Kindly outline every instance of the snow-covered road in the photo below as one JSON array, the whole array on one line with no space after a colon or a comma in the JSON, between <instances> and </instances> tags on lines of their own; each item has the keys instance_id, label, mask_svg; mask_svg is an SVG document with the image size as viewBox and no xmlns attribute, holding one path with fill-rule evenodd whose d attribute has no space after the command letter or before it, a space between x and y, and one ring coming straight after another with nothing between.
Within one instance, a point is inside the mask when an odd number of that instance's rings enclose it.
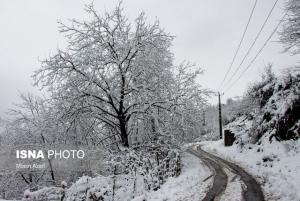
<instances>
[{"instance_id":1,"label":"snow-covered road","mask_svg":"<svg viewBox=\"0 0 300 201\"><path fill-rule=\"evenodd\" d=\"M202 201L221 200L227 201L229 200L233 201L234 200L239 201L243 200L248 201L263 201L264 197L260 186L253 177L241 168L234 164L202 150L198 147L194 147L190 149L189 148L189 152L200 158L211 170L213 173L214 178L213 185Z\"/></svg>"}]
</instances>

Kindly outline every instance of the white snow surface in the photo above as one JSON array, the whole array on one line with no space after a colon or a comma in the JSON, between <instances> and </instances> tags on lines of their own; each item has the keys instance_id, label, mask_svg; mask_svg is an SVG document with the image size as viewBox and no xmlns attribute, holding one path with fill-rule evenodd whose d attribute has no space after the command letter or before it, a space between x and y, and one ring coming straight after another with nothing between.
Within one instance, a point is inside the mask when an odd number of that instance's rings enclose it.
<instances>
[{"instance_id":1,"label":"white snow surface","mask_svg":"<svg viewBox=\"0 0 300 201\"><path fill-rule=\"evenodd\" d=\"M230 147L224 147L223 140L215 141L207 141L199 143L205 151L218 155L225 159L233 162L240 166L253 175L262 186L266 200L279 201L300 201L300 195L300 140L294 141L295 140L276 142L278 141L269 142L267 137L263 137L261 145L247 145L243 148L236 144Z\"/></svg>"},{"instance_id":2,"label":"white snow surface","mask_svg":"<svg viewBox=\"0 0 300 201\"><path fill-rule=\"evenodd\" d=\"M176 178L169 178L167 182L157 191L150 192L141 196L135 198L131 201L144 201L142 200L151 201L198 201L203 199L212 184L213 178L211 177L207 179L211 174L210 170L202 163L200 159L195 156L185 152L182 156L182 162L183 166L181 175Z\"/></svg>"},{"instance_id":3,"label":"white snow surface","mask_svg":"<svg viewBox=\"0 0 300 201\"><path fill-rule=\"evenodd\" d=\"M213 178L209 176L212 174L209 169L204 165L200 159L193 155L188 153L183 153L181 157L182 161L182 172L177 178L170 178L163 184L159 190L147 192L144 186L143 177L137 177L136 183L135 187L133 178L129 175L118 175L115 179L114 201L172 201L197 201L203 199L212 184ZM112 188L114 180L113 177L105 177L100 175L93 178L86 176L82 177L69 187L66 191L66 201L72 201L83 200L92 201L95 195L98 199L101 195L106 200L112 200ZM24 196L23 201L28 201L46 199L56 201L60 200L62 188L52 187L45 187L37 191L33 192L28 191L24 192Z\"/></svg>"}]
</instances>

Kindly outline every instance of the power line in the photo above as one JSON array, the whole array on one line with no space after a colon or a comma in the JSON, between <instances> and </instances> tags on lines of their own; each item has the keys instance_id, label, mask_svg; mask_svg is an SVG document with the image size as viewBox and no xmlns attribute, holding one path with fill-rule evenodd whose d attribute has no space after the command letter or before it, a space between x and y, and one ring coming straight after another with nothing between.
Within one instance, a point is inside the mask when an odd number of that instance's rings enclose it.
<instances>
[{"instance_id":1,"label":"power line","mask_svg":"<svg viewBox=\"0 0 300 201\"><path fill-rule=\"evenodd\" d=\"M255 56L248 65L239 76L225 91L227 91L233 86L234 86L235 83L239 81L239 79L243 76L245 72L249 69L256 59L261 53L268 43L272 37L276 32L278 28L286 16L287 14L286 12L280 20L276 27L274 28L272 32L267 39L263 45L259 50Z\"/></svg>"},{"instance_id":2,"label":"power line","mask_svg":"<svg viewBox=\"0 0 300 201\"><path fill-rule=\"evenodd\" d=\"M223 79L218 88L219 90L220 88L226 79L232 67L237 55L240 48L243 40L247 31L249 25L253 15L254 11L256 7L257 3L258 0L255 0L255 2L251 11L251 13L249 17L245 28L240 41L235 52L234 56L228 69Z\"/></svg>"},{"instance_id":3,"label":"power line","mask_svg":"<svg viewBox=\"0 0 300 201\"><path fill-rule=\"evenodd\" d=\"M256 43L263 30L269 19L278 1L279 0L276 0L273 5L267 16L267 17L261 27L254 40L249 48L246 53L241 62L232 75L229 80L224 86L229 85L232 80L236 74L241 68L241 67L245 60L248 56L252 49Z\"/></svg>"}]
</instances>

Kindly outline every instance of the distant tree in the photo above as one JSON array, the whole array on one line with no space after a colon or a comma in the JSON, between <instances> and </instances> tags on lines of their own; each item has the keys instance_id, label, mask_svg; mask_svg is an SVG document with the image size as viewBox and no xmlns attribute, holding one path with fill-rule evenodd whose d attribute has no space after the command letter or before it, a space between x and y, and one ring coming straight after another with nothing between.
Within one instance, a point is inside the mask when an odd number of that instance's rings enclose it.
<instances>
[{"instance_id":1,"label":"distant tree","mask_svg":"<svg viewBox=\"0 0 300 201\"><path fill-rule=\"evenodd\" d=\"M36 97L31 94L21 94L20 97L22 99L22 103L18 104L16 108L10 110L10 114L13 118L13 120L9 122L9 133L15 135L12 139L12 144L18 145L31 144L40 145L44 149L48 145L55 140L56 135L52 135L58 131L56 118L53 114L49 109L46 102L40 98ZM35 185L36 180L35 182L32 178L33 173L29 169L28 178L20 171L21 176L28 185ZM47 159L50 170L51 178L54 183L55 181L55 175L52 166L51 160ZM43 172L41 175L45 174Z\"/></svg>"},{"instance_id":2,"label":"distant tree","mask_svg":"<svg viewBox=\"0 0 300 201\"><path fill-rule=\"evenodd\" d=\"M22 101L9 111L9 120L5 122L6 132L2 134L5 144L9 146L12 145L16 146L20 148L28 149L28 146L35 149L36 148L44 150L60 145L75 145L86 146L90 144L95 144L99 143L96 132L98 131L94 126L94 122L87 116L76 117L70 118L64 117L65 113L62 105L58 105L55 100L49 99L45 99L29 94L21 94L20 97ZM39 171L28 169L21 171L17 170L17 176L21 176L22 180L30 187L35 187L49 180L46 178L49 177L53 183L57 182L61 177L60 168L57 164L53 166L52 159L47 158L47 168ZM90 160L87 157L84 162L89 164Z\"/></svg>"},{"instance_id":3,"label":"distant tree","mask_svg":"<svg viewBox=\"0 0 300 201\"><path fill-rule=\"evenodd\" d=\"M288 51L293 54L299 54L300 52L300 0L288 0L286 4L285 9L287 13L287 16L283 24L282 29L279 33L280 35L280 42L284 44L285 45L285 49L286 53Z\"/></svg>"}]
</instances>

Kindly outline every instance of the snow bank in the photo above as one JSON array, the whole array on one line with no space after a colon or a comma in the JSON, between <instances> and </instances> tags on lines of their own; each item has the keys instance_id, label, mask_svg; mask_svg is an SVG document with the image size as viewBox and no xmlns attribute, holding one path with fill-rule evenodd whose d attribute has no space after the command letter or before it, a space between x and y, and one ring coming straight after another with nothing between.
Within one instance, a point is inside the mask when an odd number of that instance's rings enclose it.
<instances>
[{"instance_id":1,"label":"snow bank","mask_svg":"<svg viewBox=\"0 0 300 201\"><path fill-rule=\"evenodd\" d=\"M30 192L29 190L25 190L22 201L32 201L36 200L43 201L60 201L63 196L65 201L83 201L81 200L90 201L98 200L113 201L120 201L131 200L134 194L141 195L141 191L144 191L144 187L141 181L141 177L137 177L136 181L131 175L118 175L113 177L109 177L99 176L92 178L88 176L83 176L73 184L68 189L64 189L59 187L45 187L37 191ZM136 184L134 187L134 183Z\"/></svg>"},{"instance_id":2,"label":"snow bank","mask_svg":"<svg viewBox=\"0 0 300 201\"><path fill-rule=\"evenodd\" d=\"M212 184L212 178L207 179L211 174L209 169L203 164L199 158L188 153L184 153L182 157L182 162L183 166L181 175L176 178L169 178L165 184L161 186L160 190L150 192L141 196L137 197L131 201L141 201L145 200L150 201L184 201L182 200L195 201L202 200L206 194L209 188Z\"/></svg>"},{"instance_id":3,"label":"snow bank","mask_svg":"<svg viewBox=\"0 0 300 201\"><path fill-rule=\"evenodd\" d=\"M55 201L59 201L61 198L63 191L63 189L58 187L45 187L37 191L31 192L29 190L25 190L24 195L24 196L22 199L22 201L31 201L40 200Z\"/></svg>"},{"instance_id":4,"label":"snow bank","mask_svg":"<svg viewBox=\"0 0 300 201\"><path fill-rule=\"evenodd\" d=\"M252 139L251 137L250 130L252 128L253 124L253 120L249 120L247 116L245 115L241 115L243 116L238 117L232 122L226 125L224 129L228 129L234 133L237 140L240 145L243 145L247 143L251 143Z\"/></svg>"}]
</instances>

